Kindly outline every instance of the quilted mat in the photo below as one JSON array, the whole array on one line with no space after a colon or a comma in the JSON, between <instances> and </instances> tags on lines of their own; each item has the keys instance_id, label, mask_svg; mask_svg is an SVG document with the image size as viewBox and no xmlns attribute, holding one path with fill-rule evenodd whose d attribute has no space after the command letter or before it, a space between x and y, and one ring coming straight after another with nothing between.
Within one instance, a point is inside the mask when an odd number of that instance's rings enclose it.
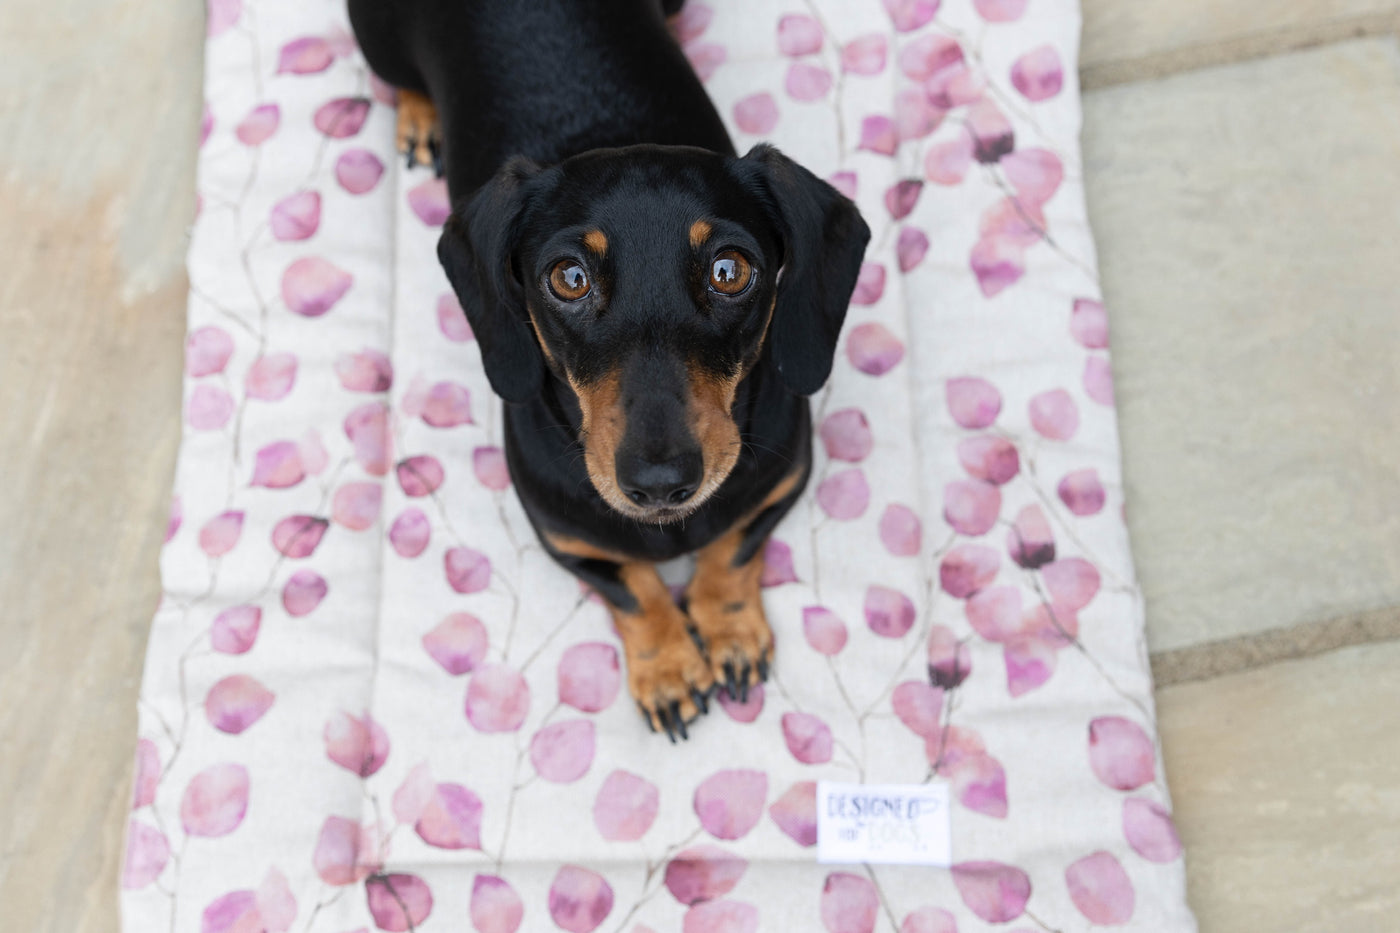
<instances>
[{"instance_id":1,"label":"quilted mat","mask_svg":"<svg viewBox=\"0 0 1400 933\"><path fill-rule=\"evenodd\" d=\"M434 257L437 231L449 210L443 184L395 157L393 93L367 72L336 0L210 0L198 219L192 232L183 443L144 680L121 905L126 933L442 931L964 933L976 931L1194 930L1157 742L1140 602L1126 536L1106 327L1082 193L1076 63L1079 11L1071 0L693 0L671 24L742 150L768 139L858 201L874 232L829 385L813 399L817 461L810 489L767 546L764 598L779 646L772 680L741 703L724 700L677 746L647 732L626 694L609 613L542 552L513 496L501 449L501 420L468 325ZM817 862L817 789L821 783L947 785L952 854L949 866Z\"/></svg>"}]
</instances>

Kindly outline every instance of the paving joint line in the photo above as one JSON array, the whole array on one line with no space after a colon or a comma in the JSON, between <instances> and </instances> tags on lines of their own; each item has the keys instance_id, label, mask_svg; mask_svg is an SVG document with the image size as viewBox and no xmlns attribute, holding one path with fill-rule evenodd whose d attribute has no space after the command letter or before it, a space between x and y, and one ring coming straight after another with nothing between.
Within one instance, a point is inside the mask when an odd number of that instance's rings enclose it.
<instances>
[{"instance_id":1,"label":"paving joint line","mask_svg":"<svg viewBox=\"0 0 1400 933\"><path fill-rule=\"evenodd\" d=\"M1358 39L1400 35L1400 9L1387 12L1361 15L1323 22L1249 34L1227 39L1203 42L1126 59L1080 64L1080 90L1086 91L1159 79L1196 70L1246 62Z\"/></svg>"},{"instance_id":2,"label":"paving joint line","mask_svg":"<svg viewBox=\"0 0 1400 933\"><path fill-rule=\"evenodd\" d=\"M1170 686L1201 681L1264 667L1285 661L1306 659L1342 648L1400 640L1400 606L1389 606L1378 609L1349 614L1321 622L1311 622L1152 654L1150 658L1155 687L1159 689Z\"/></svg>"}]
</instances>

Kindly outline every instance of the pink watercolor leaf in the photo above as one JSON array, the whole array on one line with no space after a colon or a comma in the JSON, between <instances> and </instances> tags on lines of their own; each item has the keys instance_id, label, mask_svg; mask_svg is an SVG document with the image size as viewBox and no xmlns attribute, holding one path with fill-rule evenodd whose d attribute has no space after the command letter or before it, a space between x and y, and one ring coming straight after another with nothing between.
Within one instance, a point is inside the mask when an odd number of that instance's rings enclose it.
<instances>
[{"instance_id":1,"label":"pink watercolor leaf","mask_svg":"<svg viewBox=\"0 0 1400 933\"><path fill-rule=\"evenodd\" d=\"M260 719L271 708L276 695L251 676L244 674L236 674L224 678L213 685L206 696L204 707L209 722L216 730L233 735L240 734Z\"/></svg>"},{"instance_id":2,"label":"pink watercolor leaf","mask_svg":"<svg viewBox=\"0 0 1400 933\"><path fill-rule=\"evenodd\" d=\"M327 594L329 589L327 581L315 571L303 569L296 572L290 577L284 586L282 594L282 604L290 616L299 617L307 615L316 609Z\"/></svg>"},{"instance_id":3,"label":"pink watercolor leaf","mask_svg":"<svg viewBox=\"0 0 1400 933\"><path fill-rule=\"evenodd\" d=\"M329 524L327 519L306 515L293 515L279 521L274 527L272 534L272 543L278 552L291 559L300 559L310 556L318 546Z\"/></svg>"},{"instance_id":4,"label":"pink watercolor leaf","mask_svg":"<svg viewBox=\"0 0 1400 933\"><path fill-rule=\"evenodd\" d=\"M790 712L783 715L781 722L784 739L789 751L797 761L806 764L820 764L830 761L832 757L834 740L831 730L825 722L813 714L800 712Z\"/></svg>"},{"instance_id":5,"label":"pink watercolor leaf","mask_svg":"<svg viewBox=\"0 0 1400 933\"><path fill-rule=\"evenodd\" d=\"M1131 919L1135 906L1135 893L1131 881L1118 860L1108 851L1098 851L1075 862L1066 869L1065 878L1071 899L1079 910L1091 923L1105 925L1123 925Z\"/></svg>"},{"instance_id":6,"label":"pink watercolor leaf","mask_svg":"<svg viewBox=\"0 0 1400 933\"><path fill-rule=\"evenodd\" d=\"M831 656L838 654L847 643L848 633L844 623L833 611L821 606L808 606L803 609L803 628L804 636L811 647L820 654Z\"/></svg>"},{"instance_id":7,"label":"pink watercolor leaf","mask_svg":"<svg viewBox=\"0 0 1400 933\"><path fill-rule=\"evenodd\" d=\"M846 351L848 359L857 370L870 376L881 376L891 370L905 357L904 343L883 325L877 322L869 322L853 328L846 337Z\"/></svg>"},{"instance_id":8,"label":"pink watercolor leaf","mask_svg":"<svg viewBox=\"0 0 1400 933\"><path fill-rule=\"evenodd\" d=\"M290 393L295 384L298 365L297 358L291 353L275 353L258 357L250 367L245 376L245 393L248 398L263 401L279 401Z\"/></svg>"},{"instance_id":9,"label":"pink watercolor leaf","mask_svg":"<svg viewBox=\"0 0 1400 933\"><path fill-rule=\"evenodd\" d=\"M584 712L595 713L606 709L618 695L621 681L620 666L617 650L611 645L599 642L576 644L565 651L559 663L557 673L558 694L561 702Z\"/></svg>"},{"instance_id":10,"label":"pink watercolor leaf","mask_svg":"<svg viewBox=\"0 0 1400 933\"><path fill-rule=\"evenodd\" d=\"M319 227L321 212L321 195L314 191L300 191L274 204L269 219L269 228L274 238L279 241L290 242L305 240L313 236Z\"/></svg>"},{"instance_id":11,"label":"pink watercolor leaf","mask_svg":"<svg viewBox=\"0 0 1400 933\"><path fill-rule=\"evenodd\" d=\"M555 925L569 933L591 933L601 925L611 911L614 903L613 889L602 876L588 869L573 865L564 865L557 873L550 887L548 897L548 910Z\"/></svg>"},{"instance_id":12,"label":"pink watercolor leaf","mask_svg":"<svg viewBox=\"0 0 1400 933\"><path fill-rule=\"evenodd\" d=\"M250 780L248 771L243 765L235 763L221 763L209 767L195 775L188 784L181 800L180 814L183 827L188 835L204 837L221 837L233 832L242 822L248 807Z\"/></svg>"},{"instance_id":13,"label":"pink watercolor leaf","mask_svg":"<svg viewBox=\"0 0 1400 933\"><path fill-rule=\"evenodd\" d=\"M131 805L132 810L139 809L154 802L161 776L161 764L158 750L154 742L146 738L140 738L137 743Z\"/></svg>"},{"instance_id":14,"label":"pink watercolor leaf","mask_svg":"<svg viewBox=\"0 0 1400 933\"><path fill-rule=\"evenodd\" d=\"M529 750L531 761L537 773L542 779L554 783L572 783L586 774L594 758L595 744L595 727L591 721L580 719L550 724L537 731L531 740Z\"/></svg>"},{"instance_id":15,"label":"pink watercolor leaf","mask_svg":"<svg viewBox=\"0 0 1400 933\"><path fill-rule=\"evenodd\" d=\"M1145 798L1132 797L1124 800L1122 819L1123 832L1129 844L1136 853L1148 861L1163 864L1176 860L1182 854L1182 845L1170 813L1161 805Z\"/></svg>"},{"instance_id":16,"label":"pink watercolor leaf","mask_svg":"<svg viewBox=\"0 0 1400 933\"><path fill-rule=\"evenodd\" d=\"M477 731L485 733L514 732L522 725L530 706L530 690L524 677L517 670L501 664L487 664L476 667L469 683L465 704L465 713L468 720Z\"/></svg>"},{"instance_id":17,"label":"pink watercolor leaf","mask_svg":"<svg viewBox=\"0 0 1400 933\"><path fill-rule=\"evenodd\" d=\"M524 913L524 906L519 896L506 880L497 876L478 874L474 878L469 910L471 922L477 933L516 933L520 926Z\"/></svg>"},{"instance_id":18,"label":"pink watercolor leaf","mask_svg":"<svg viewBox=\"0 0 1400 933\"><path fill-rule=\"evenodd\" d=\"M445 472L440 461L432 455L423 454L413 456L400 461L396 466L396 476L405 495L414 498L422 498L433 494L442 484L445 478Z\"/></svg>"},{"instance_id":19,"label":"pink watercolor leaf","mask_svg":"<svg viewBox=\"0 0 1400 933\"><path fill-rule=\"evenodd\" d=\"M430 888L424 881L416 876L407 874L376 874L366 879L365 883L368 907L377 927L389 933L403 933L415 929L425 921L431 912L434 903Z\"/></svg>"},{"instance_id":20,"label":"pink watercolor leaf","mask_svg":"<svg viewBox=\"0 0 1400 933\"><path fill-rule=\"evenodd\" d=\"M390 745L387 733L368 713L360 717L339 710L327 722L323 732L323 737L327 755L330 760L363 778L371 776L381 768L389 755Z\"/></svg>"},{"instance_id":21,"label":"pink watercolor leaf","mask_svg":"<svg viewBox=\"0 0 1400 933\"><path fill-rule=\"evenodd\" d=\"M826 877L823 887L820 904L820 913L823 924L829 933L873 933L879 912L879 895L873 883L865 877L845 872L833 872Z\"/></svg>"},{"instance_id":22,"label":"pink watercolor leaf","mask_svg":"<svg viewBox=\"0 0 1400 933\"><path fill-rule=\"evenodd\" d=\"M128 825L121 883L122 890L138 890L154 882L164 870L169 860L171 850L166 836L156 829L140 821L132 819Z\"/></svg>"},{"instance_id":23,"label":"pink watercolor leaf","mask_svg":"<svg viewBox=\"0 0 1400 933\"><path fill-rule=\"evenodd\" d=\"M481 591L490 585L492 570L489 558L484 554L469 547L459 546L447 550L444 555L444 567L447 580L451 588L457 593L469 594Z\"/></svg>"},{"instance_id":24,"label":"pink watercolor leaf","mask_svg":"<svg viewBox=\"0 0 1400 933\"><path fill-rule=\"evenodd\" d=\"M940 717L943 709L944 693L942 689L920 681L906 681L897 686L891 695L891 703L895 713L902 723L917 735L925 739L930 739L937 735L941 727Z\"/></svg>"},{"instance_id":25,"label":"pink watercolor leaf","mask_svg":"<svg viewBox=\"0 0 1400 933\"><path fill-rule=\"evenodd\" d=\"M331 517L334 522L350 530L361 531L371 528L378 521L382 498L382 485L377 482L353 482L340 486L332 496L332 506Z\"/></svg>"},{"instance_id":26,"label":"pink watercolor leaf","mask_svg":"<svg viewBox=\"0 0 1400 933\"><path fill-rule=\"evenodd\" d=\"M317 130L330 138L343 139L356 135L363 125L370 109L370 101L363 97L344 97L331 100L319 107L313 116L313 123Z\"/></svg>"},{"instance_id":27,"label":"pink watercolor leaf","mask_svg":"<svg viewBox=\"0 0 1400 933\"><path fill-rule=\"evenodd\" d=\"M374 153L366 149L349 149L342 153L337 160L334 169L336 179L343 189L353 195L362 195L372 190L378 183L384 172L384 164Z\"/></svg>"},{"instance_id":28,"label":"pink watercolor leaf","mask_svg":"<svg viewBox=\"0 0 1400 933\"><path fill-rule=\"evenodd\" d=\"M768 812L770 817L782 832L804 847L810 847L816 844L817 823L816 810L816 783L811 781L802 781L794 784L769 807Z\"/></svg>"},{"instance_id":29,"label":"pink watercolor leaf","mask_svg":"<svg viewBox=\"0 0 1400 933\"><path fill-rule=\"evenodd\" d=\"M429 765L426 761L420 763L410 770L393 794L391 803L395 818L399 823L410 825L416 824L437 793L437 785L433 778Z\"/></svg>"},{"instance_id":30,"label":"pink watercolor leaf","mask_svg":"<svg viewBox=\"0 0 1400 933\"><path fill-rule=\"evenodd\" d=\"M816 500L824 512L833 519L844 521L853 520L863 515L869 504L870 490L863 471L857 467L835 473L820 483L816 492Z\"/></svg>"},{"instance_id":31,"label":"pink watercolor leaf","mask_svg":"<svg viewBox=\"0 0 1400 933\"><path fill-rule=\"evenodd\" d=\"M271 443L259 449L255 455L254 470L250 485L274 489L288 488L299 483L305 478L306 474L298 445L292 441L283 440Z\"/></svg>"},{"instance_id":32,"label":"pink watercolor leaf","mask_svg":"<svg viewBox=\"0 0 1400 933\"><path fill-rule=\"evenodd\" d=\"M992 548L974 544L959 544L947 553L940 564L940 585L944 591L958 599L966 599L992 583L998 574L1001 561L1000 553Z\"/></svg>"},{"instance_id":33,"label":"pink watercolor leaf","mask_svg":"<svg viewBox=\"0 0 1400 933\"><path fill-rule=\"evenodd\" d=\"M235 128L235 136L244 144L251 147L260 145L275 133L280 123L280 108L275 102L254 107Z\"/></svg>"},{"instance_id":34,"label":"pink watercolor leaf","mask_svg":"<svg viewBox=\"0 0 1400 933\"><path fill-rule=\"evenodd\" d=\"M717 839L735 840L743 837L755 826L762 815L767 793L767 775L761 771L742 769L720 770L703 781L695 791L693 806L703 828Z\"/></svg>"},{"instance_id":35,"label":"pink watercolor leaf","mask_svg":"<svg viewBox=\"0 0 1400 933\"><path fill-rule=\"evenodd\" d=\"M426 548L430 540L431 532L431 525L425 513L418 508L410 507L399 514L391 526L388 535L391 546L399 556L409 559L419 556Z\"/></svg>"},{"instance_id":36,"label":"pink watercolor leaf","mask_svg":"<svg viewBox=\"0 0 1400 933\"><path fill-rule=\"evenodd\" d=\"M902 638L912 628L916 615L916 609L913 602L907 595L894 589L879 585L872 585L867 588L864 601L864 613L868 627L875 635L893 639Z\"/></svg>"},{"instance_id":37,"label":"pink watercolor leaf","mask_svg":"<svg viewBox=\"0 0 1400 933\"><path fill-rule=\"evenodd\" d=\"M471 672L482 663L488 651L488 636L485 626L473 615L462 612L447 615L437 626L422 637L422 643L425 650L449 675L458 676Z\"/></svg>"},{"instance_id":38,"label":"pink watercolor leaf","mask_svg":"<svg viewBox=\"0 0 1400 933\"><path fill-rule=\"evenodd\" d=\"M1138 724L1122 717L1110 716L1093 719L1089 726L1089 755L1091 768L1100 781L1111 788L1122 791L1134 790L1153 781L1156 771L1155 748L1151 738Z\"/></svg>"},{"instance_id":39,"label":"pink watercolor leaf","mask_svg":"<svg viewBox=\"0 0 1400 933\"><path fill-rule=\"evenodd\" d=\"M747 860L710 844L700 844L683 850L675 854L666 865L663 882L671 895L682 904L688 906L722 897L736 886L749 866Z\"/></svg>"},{"instance_id":40,"label":"pink watercolor leaf","mask_svg":"<svg viewBox=\"0 0 1400 933\"><path fill-rule=\"evenodd\" d=\"M335 59L329 44L324 38L316 36L307 36L295 39L283 45L279 54L277 74L290 73L300 75L313 74L326 70Z\"/></svg>"},{"instance_id":41,"label":"pink watercolor leaf","mask_svg":"<svg viewBox=\"0 0 1400 933\"><path fill-rule=\"evenodd\" d=\"M483 806L481 799L466 787L453 783L439 783L414 824L414 831L424 842L433 847L451 850L468 849L481 850L480 835Z\"/></svg>"},{"instance_id":42,"label":"pink watercolor leaf","mask_svg":"<svg viewBox=\"0 0 1400 933\"><path fill-rule=\"evenodd\" d=\"M1063 66L1059 55L1053 46L1046 44L1029 51L1014 62L1011 71L1011 83L1024 97L1033 102L1046 100L1059 94L1064 84Z\"/></svg>"},{"instance_id":43,"label":"pink watercolor leaf","mask_svg":"<svg viewBox=\"0 0 1400 933\"><path fill-rule=\"evenodd\" d=\"M638 775L622 770L613 770L603 782L595 798L592 812L595 825L604 839L616 842L638 840L645 834L656 818L659 807L659 791L655 785Z\"/></svg>"},{"instance_id":44,"label":"pink watercolor leaf","mask_svg":"<svg viewBox=\"0 0 1400 933\"><path fill-rule=\"evenodd\" d=\"M291 263L284 272L281 282L281 295L288 309L302 316L313 318L323 315L341 299L353 284L353 275L325 259L313 256L298 259Z\"/></svg>"},{"instance_id":45,"label":"pink watercolor leaf","mask_svg":"<svg viewBox=\"0 0 1400 933\"><path fill-rule=\"evenodd\" d=\"M1000 514L1001 504L1001 494L998 486L976 479L950 482L944 488L944 518L954 531L972 537L983 535L993 527Z\"/></svg>"},{"instance_id":46,"label":"pink watercolor leaf","mask_svg":"<svg viewBox=\"0 0 1400 933\"><path fill-rule=\"evenodd\" d=\"M201 529L198 537L200 548L211 558L220 557L232 550L240 539L246 513L241 510L229 510L221 513L208 521Z\"/></svg>"},{"instance_id":47,"label":"pink watercolor leaf","mask_svg":"<svg viewBox=\"0 0 1400 933\"><path fill-rule=\"evenodd\" d=\"M980 918L990 923L1006 923L1022 915L1031 893L1031 880L1025 872L1013 866L993 861L970 861L952 865L953 880L965 905Z\"/></svg>"},{"instance_id":48,"label":"pink watercolor leaf","mask_svg":"<svg viewBox=\"0 0 1400 933\"><path fill-rule=\"evenodd\" d=\"M945 384L945 396L950 415L959 426L970 429L981 429L990 426L999 414L1002 404L1001 394L991 383L976 377L960 377L948 380Z\"/></svg>"}]
</instances>

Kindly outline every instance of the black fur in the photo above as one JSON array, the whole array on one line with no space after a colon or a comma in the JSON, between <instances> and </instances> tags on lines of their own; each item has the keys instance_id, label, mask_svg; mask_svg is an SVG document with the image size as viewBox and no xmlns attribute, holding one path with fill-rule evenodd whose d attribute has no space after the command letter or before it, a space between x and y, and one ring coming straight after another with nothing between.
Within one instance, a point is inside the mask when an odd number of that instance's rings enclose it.
<instances>
[{"instance_id":1,"label":"black fur","mask_svg":"<svg viewBox=\"0 0 1400 933\"><path fill-rule=\"evenodd\" d=\"M668 32L662 15L679 9L679 0L349 0L352 23L371 68L391 84L430 95L441 121L443 165L454 208L440 239L438 255L474 329L491 386L505 401L505 447L514 487L548 551L624 613L636 610L638 601L622 582L620 563L554 547L559 536L635 561L658 562L693 552L738 529L742 536L734 567L749 561L803 490L812 459L809 396L827 379L869 232L853 203L775 149L762 145L739 159L703 87ZM708 465L738 449L731 468L683 505L640 513L624 496L622 463L678 464L700 448ZM609 494L583 460L585 406L602 387L611 393L620 433L616 441L617 486ZM742 294L728 295L712 287L711 268L730 249L748 258L753 278ZM561 260L585 267L592 291L577 301L562 301L548 285L550 270ZM734 391L726 428L715 434L696 416L696 401L719 385ZM770 495L785 479L794 484L777 502ZM601 231L606 248L588 245ZM768 660L755 658L760 678Z\"/></svg>"}]
</instances>

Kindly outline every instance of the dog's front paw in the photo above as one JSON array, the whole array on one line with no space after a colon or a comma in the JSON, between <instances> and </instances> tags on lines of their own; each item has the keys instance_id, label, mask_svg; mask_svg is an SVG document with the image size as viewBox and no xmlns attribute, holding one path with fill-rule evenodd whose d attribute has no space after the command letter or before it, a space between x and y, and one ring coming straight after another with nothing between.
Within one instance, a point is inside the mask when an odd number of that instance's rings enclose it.
<instances>
[{"instance_id":1,"label":"dog's front paw","mask_svg":"<svg viewBox=\"0 0 1400 933\"><path fill-rule=\"evenodd\" d=\"M691 602L690 608L691 617L704 643L711 673L719 687L733 700L747 702L750 688L767 680L773 654L773 636L760 602L756 598L751 600L736 600L728 602Z\"/></svg>"},{"instance_id":2,"label":"dog's front paw","mask_svg":"<svg viewBox=\"0 0 1400 933\"><path fill-rule=\"evenodd\" d=\"M628 686L640 711L652 730L664 732L671 741L688 738L687 725L708 711L708 698L715 685L715 680L705 659L687 634L680 630L677 635L653 646L640 647L627 652Z\"/></svg>"}]
</instances>

